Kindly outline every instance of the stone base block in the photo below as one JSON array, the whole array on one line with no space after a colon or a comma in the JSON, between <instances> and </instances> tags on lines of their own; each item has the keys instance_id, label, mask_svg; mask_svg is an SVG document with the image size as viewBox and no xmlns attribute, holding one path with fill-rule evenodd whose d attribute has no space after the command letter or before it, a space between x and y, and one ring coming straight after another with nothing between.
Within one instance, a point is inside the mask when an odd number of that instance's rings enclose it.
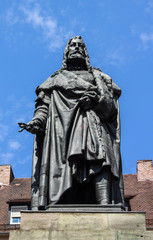
<instances>
[{"instance_id":1,"label":"stone base block","mask_svg":"<svg viewBox=\"0 0 153 240\"><path fill-rule=\"evenodd\" d=\"M145 217L145 213L127 212L111 212L113 213L105 212L74 212L58 212L58 209L57 212L47 212L43 211L35 212L29 211L21 213L21 223L20 230L16 230L10 232L10 240L30 240L28 239L37 240L88 240L149 240L153 239L153 232L149 231L146 231Z\"/></svg>"},{"instance_id":2,"label":"stone base block","mask_svg":"<svg viewBox=\"0 0 153 240\"><path fill-rule=\"evenodd\" d=\"M75 204L77 205L73 204L74 205L70 204L59 204L55 205L49 205L46 207L46 211L57 212L90 212L118 212L125 211L125 208L123 204L109 204L105 205L97 204Z\"/></svg>"}]
</instances>

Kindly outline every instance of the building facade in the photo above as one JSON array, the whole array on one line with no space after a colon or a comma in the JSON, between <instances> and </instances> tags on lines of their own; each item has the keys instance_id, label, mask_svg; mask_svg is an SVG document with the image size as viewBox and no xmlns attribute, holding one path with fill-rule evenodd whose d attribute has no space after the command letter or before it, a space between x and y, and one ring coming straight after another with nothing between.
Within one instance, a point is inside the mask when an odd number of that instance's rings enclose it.
<instances>
[{"instance_id":1,"label":"building facade","mask_svg":"<svg viewBox=\"0 0 153 240\"><path fill-rule=\"evenodd\" d=\"M0 165L0 239L5 240L9 238L9 231L13 229L19 229L21 220L20 215L20 211L25 210L30 210L31 192L31 178L15 178L12 170L11 165ZM123 174L124 180L125 197L126 205L126 211L142 212L146 212L146 225L148 230L153 230L153 171L152 160L143 160L141 161L137 161L137 174Z\"/></svg>"},{"instance_id":2,"label":"building facade","mask_svg":"<svg viewBox=\"0 0 153 240\"><path fill-rule=\"evenodd\" d=\"M0 239L8 239L10 229L19 229L20 227L20 211L23 210L30 209L31 187L31 179L29 178L15 178L12 169L10 165L1 165L0 168Z\"/></svg>"}]
</instances>

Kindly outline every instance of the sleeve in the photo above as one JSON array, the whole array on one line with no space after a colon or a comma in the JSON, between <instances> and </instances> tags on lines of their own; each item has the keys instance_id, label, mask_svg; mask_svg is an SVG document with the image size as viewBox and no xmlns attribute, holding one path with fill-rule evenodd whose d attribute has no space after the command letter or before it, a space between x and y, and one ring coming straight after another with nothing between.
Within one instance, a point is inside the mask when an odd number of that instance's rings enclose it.
<instances>
[{"instance_id":1,"label":"sleeve","mask_svg":"<svg viewBox=\"0 0 153 240\"><path fill-rule=\"evenodd\" d=\"M33 119L30 121L34 121L36 125L40 126L43 130L45 128L48 115L48 112L50 100L50 94L48 93L43 92L45 91L40 91L38 94L38 96L36 100L34 101L36 102L35 106L35 110Z\"/></svg>"}]
</instances>

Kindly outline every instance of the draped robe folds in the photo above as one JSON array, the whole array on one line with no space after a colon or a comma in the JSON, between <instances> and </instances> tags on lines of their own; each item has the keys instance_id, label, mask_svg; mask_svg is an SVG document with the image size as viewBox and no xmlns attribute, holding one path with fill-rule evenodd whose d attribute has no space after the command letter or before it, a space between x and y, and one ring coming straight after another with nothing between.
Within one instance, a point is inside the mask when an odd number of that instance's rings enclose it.
<instances>
[{"instance_id":1,"label":"draped robe folds","mask_svg":"<svg viewBox=\"0 0 153 240\"><path fill-rule=\"evenodd\" d=\"M90 82L84 80L81 75L77 75L73 72L65 70L61 71L50 77L36 89L37 96L36 103L36 108L33 120L37 120L44 128L44 133L36 134L34 141L33 159L32 182L32 210L44 208L48 205L58 203L61 197L66 191L72 187L72 178L75 177L79 183L90 180L94 174L100 173L104 166L109 166L111 171L112 178L111 183L111 202L115 204L119 203L123 203L124 199L123 194L123 184L120 151L120 125L118 101L121 92L118 86L113 82L109 76L96 69L92 69L95 83L94 85ZM95 95L91 102L91 107L87 108L82 107L79 100L90 93Z\"/></svg>"}]
</instances>

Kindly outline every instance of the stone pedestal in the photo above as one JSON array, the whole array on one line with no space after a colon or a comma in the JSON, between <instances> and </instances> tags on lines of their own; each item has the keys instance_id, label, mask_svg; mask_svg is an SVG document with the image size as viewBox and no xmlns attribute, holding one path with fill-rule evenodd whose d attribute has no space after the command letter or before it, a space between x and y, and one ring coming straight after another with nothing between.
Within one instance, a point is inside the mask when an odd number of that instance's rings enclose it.
<instances>
[{"instance_id":1,"label":"stone pedestal","mask_svg":"<svg viewBox=\"0 0 153 240\"><path fill-rule=\"evenodd\" d=\"M129 212L95 212L89 208L84 211L73 211L65 212L64 210L59 211L55 208L50 211L41 211L37 212L29 211L25 211L21 213L21 225L20 230L15 230L10 232L10 240L62 240L149 240L153 239L153 232L149 231L146 231L145 217L145 213Z\"/></svg>"},{"instance_id":2,"label":"stone pedestal","mask_svg":"<svg viewBox=\"0 0 153 240\"><path fill-rule=\"evenodd\" d=\"M97 204L65 204L61 205L63 204L59 204L55 205L49 205L46 207L46 211L57 212L57 211L60 212L95 212L93 213L98 212L100 213L105 212L118 212L125 211L125 208L123 204L109 204L105 205Z\"/></svg>"}]
</instances>

